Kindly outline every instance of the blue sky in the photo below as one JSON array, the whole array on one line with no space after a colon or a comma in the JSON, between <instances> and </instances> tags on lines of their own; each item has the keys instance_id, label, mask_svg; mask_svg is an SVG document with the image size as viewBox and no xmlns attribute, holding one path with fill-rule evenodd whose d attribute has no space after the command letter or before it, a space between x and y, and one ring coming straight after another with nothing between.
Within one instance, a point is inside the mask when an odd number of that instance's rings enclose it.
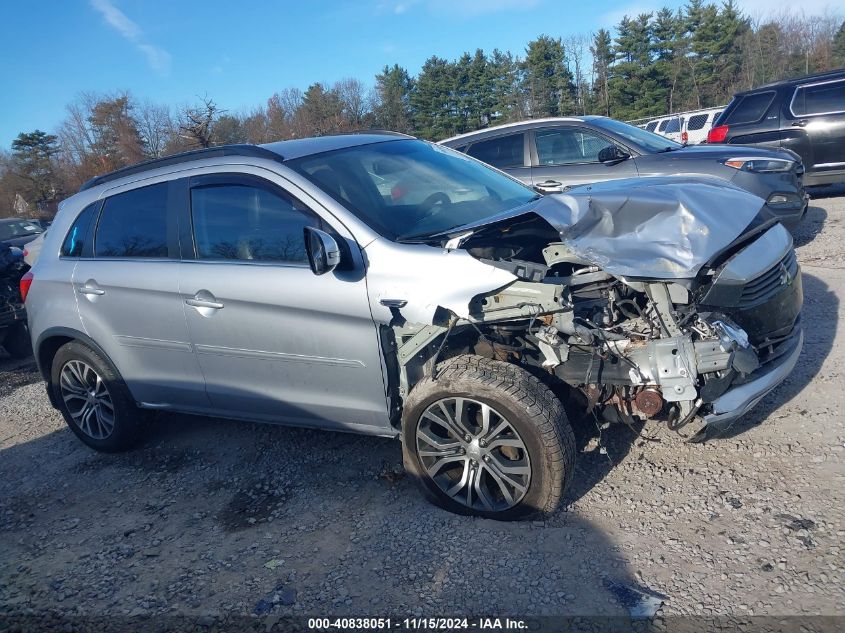
<instances>
[{"instance_id":1,"label":"blue sky","mask_svg":"<svg viewBox=\"0 0 845 633\"><path fill-rule=\"evenodd\" d=\"M330 83L349 75L369 83L385 64L399 63L415 74L426 58L435 54L452 60L465 50L501 48L521 55L527 42L540 34L563 37L614 25L623 15L683 4L678 0L587 1L535 0L292 0L271 2L216 0L34 0L4 3L0 9L0 147L7 148L18 133L39 128L53 132L63 118L65 105L83 91L107 92L130 90L138 99L180 105L207 94L223 108L236 112L250 109L284 87L304 88L317 81ZM743 0L750 11L770 9L781 1ZM808 12L824 6L825 0L809 0Z\"/></svg>"}]
</instances>

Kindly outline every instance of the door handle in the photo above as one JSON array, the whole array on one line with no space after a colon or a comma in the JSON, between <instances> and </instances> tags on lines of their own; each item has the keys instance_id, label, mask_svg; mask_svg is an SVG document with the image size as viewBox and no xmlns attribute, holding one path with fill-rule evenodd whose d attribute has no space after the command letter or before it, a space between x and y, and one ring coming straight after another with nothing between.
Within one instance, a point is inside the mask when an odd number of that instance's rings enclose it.
<instances>
[{"instance_id":1,"label":"door handle","mask_svg":"<svg viewBox=\"0 0 845 633\"><path fill-rule=\"evenodd\" d=\"M95 287L91 287L86 285L78 287L77 291L81 294L89 296L101 296L105 294L105 290Z\"/></svg>"},{"instance_id":2,"label":"door handle","mask_svg":"<svg viewBox=\"0 0 845 633\"><path fill-rule=\"evenodd\" d=\"M220 309L224 308L224 304L221 302L199 299L193 298L195 299L189 299L185 301L186 304L193 307L201 308Z\"/></svg>"},{"instance_id":3,"label":"door handle","mask_svg":"<svg viewBox=\"0 0 845 633\"><path fill-rule=\"evenodd\" d=\"M794 121L791 125L793 127L804 127L809 123L807 122L809 121L801 119L803 120Z\"/></svg>"},{"instance_id":4,"label":"door handle","mask_svg":"<svg viewBox=\"0 0 845 633\"><path fill-rule=\"evenodd\" d=\"M543 182L535 184L535 188L542 191L551 191L556 189L560 189L563 185L562 183L554 180L547 180Z\"/></svg>"}]
</instances>

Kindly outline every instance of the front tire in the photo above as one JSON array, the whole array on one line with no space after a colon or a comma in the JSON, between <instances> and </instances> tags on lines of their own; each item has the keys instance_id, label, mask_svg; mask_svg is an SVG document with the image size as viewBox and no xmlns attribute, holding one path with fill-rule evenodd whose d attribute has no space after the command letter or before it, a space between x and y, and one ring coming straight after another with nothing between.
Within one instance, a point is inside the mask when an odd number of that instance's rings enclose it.
<instances>
[{"instance_id":1,"label":"front tire","mask_svg":"<svg viewBox=\"0 0 845 633\"><path fill-rule=\"evenodd\" d=\"M532 514L550 514L556 509L574 473L575 439L562 405L546 385L523 369L512 364L471 355L462 355L439 364L436 379L427 377L415 386L405 403L402 436L405 467L433 503L453 512L503 520L512 520Z\"/></svg>"},{"instance_id":2,"label":"front tire","mask_svg":"<svg viewBox=\"0 0 845 633\"><path fill-rule=\"evenodd\" d=\"M140 434L142 413L136 406L124 382L110 364L99 354L89 347L77 341L72 341L61 347L54 356L51 373L51 387L60 411L69 427L80 440L93 449L103 452L116 452L128 449L136 443Z\"/></svg>"}]
</instances>

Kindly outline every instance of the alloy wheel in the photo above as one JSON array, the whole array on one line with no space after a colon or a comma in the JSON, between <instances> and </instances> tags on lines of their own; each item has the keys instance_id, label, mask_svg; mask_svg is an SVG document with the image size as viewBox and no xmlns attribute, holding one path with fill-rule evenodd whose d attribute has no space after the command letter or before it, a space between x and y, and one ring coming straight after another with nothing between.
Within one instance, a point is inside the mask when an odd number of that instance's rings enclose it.
<instances>
[{"instance_id":1,"label":"alloy wheel","mask_svg":"<svg viewBox=\"0 0 845 633\"><path fill-rule=\"evenodd\" d=\"M515 428L504 416L487 404L469 398L452 397L439 400L429 405L418 421L416 432L416 449L423 467L440 490L454 500L469 508L491 512L500 512L517 505L529 490L531 474L530 462L527 448Z\"/></svg>"},{"instance_id":2,"label":"alloy wheel","mask_svg":"<svg viewBox=\"0 0 845 633\"><path fill-rule=\"evenodd\" d=\"M105 382L91 366L80 360L69 360L62 368L60 374L60 391L68 412L80 430L92 439L101 440L108 438L113 431L115 420L114 404Z\"/></svg>"}]
</instances>

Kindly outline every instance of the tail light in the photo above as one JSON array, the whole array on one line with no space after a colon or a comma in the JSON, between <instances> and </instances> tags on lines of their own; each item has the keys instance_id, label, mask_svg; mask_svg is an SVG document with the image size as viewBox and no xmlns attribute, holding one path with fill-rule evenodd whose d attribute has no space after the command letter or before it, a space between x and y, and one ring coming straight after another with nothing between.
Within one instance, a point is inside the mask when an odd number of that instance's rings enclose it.
<instances>
[{"instance_id":1,"label":"tail light","mask_svg":"<svg viewBox=\"0 0 845 633\"><path fill-rule=\"evenodd\" d=\"M686 144L688 141L688 133L687 131L683 131L681 135L681 139L682 143Z\"/></svg>"},{"instance_id":2,"label":"tail light","mask_svg":"<svg viewBox=\"0 0 845 633\"><path fill-rule=\"evenodd\" d=\"M25 273L22 277L19 284L21 298L23 302L25 302L29 291L31 287L34 277L33 272L30 270Z\"/></svg>"},{"instance_id":3,"label":"tail light","mask_svg":"<svg viewBox=\"0 0 845 633\"><path fill-rule=\"evenodd\" d=\"M727 136L729 130L729 126L725 125L722 125L711 128L708 133L707 140L708 143L723 143Z\"/></svg>"},{"instance_id":4,"label":"tail light","mask_svg":"<svg viewBox=\"0 0 845 633\"><path fill-rule=\"evenodd\" d=\"M23 253L24 258L26 258L29 254L29 253L28 249L24 248Z\"/></svg>"}]
</instances>

